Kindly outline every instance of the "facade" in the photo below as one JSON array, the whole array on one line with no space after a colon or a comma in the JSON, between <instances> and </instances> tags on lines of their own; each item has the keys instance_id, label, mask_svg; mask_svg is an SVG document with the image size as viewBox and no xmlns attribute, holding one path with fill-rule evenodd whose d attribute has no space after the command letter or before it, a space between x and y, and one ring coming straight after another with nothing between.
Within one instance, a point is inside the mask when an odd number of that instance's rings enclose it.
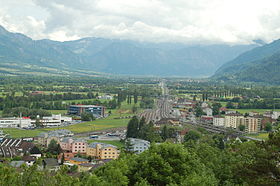
<instances>
[{"instance_id":1,"label":"facade","mask_svg":"<svg viewBox=\"0 0 280 186\"><path fill-rule=\"evenodd\" d=\"M247 117L243 120L245 120L244 124L245 122L245 132L248 133L258 133L260 131L262 120L262 118L257 116L253 116L255 117Z\"/></svg>"},{"instance_id":2,"label":"facade","mask_svg":"<svg viewBox=\"0 0 280 186\"><path fill-rule=\"evenodd\" d=\"M129 143L128 141L129 144L130 142L131 148L128 150L135 152L137 154L139 154L146 150L150 147L150 142L145 140L134 138L128 138Z\"/></svg>"},{"instance_id":3,"label":"facade","mask_svg":"<svg viewBox=\"0 0 280 186\"><path fill-rule=\"evenodd\" d=\"M47 133L48 132L42 133L40 133L36 138L38 143L42 145L43 146L47 147L51 140L53 139L57 141L58 142L60 142L60 138L73 136L73 133L69 130L63 129L59 129L61 130L57 130L51 131Z\"/></svg>"},{"instance_id":4,"label":"facade","mask_svg":"<svg viewBox=\"0 0 280 186\"><path fill-rule=\"evenodd\" d=\"M38 121L41 123L42 123L43 126L60 126L62 123L66 122L70 122L72 121L72 117L62 116L60 115L62 114L54 115L54 114L51 116L44 117ZM31 123L34 125L36 122L36 120L32 120Z\"/></svg>"},{"instance_id":5,"label":"facade","mask_svg":"<svg viewBox=\"0 0 280 186\"><path fill-rule=\"evenodd\" d=\"M228 114L226 115L225 116L225 127L227 127L236 128L234 129L238 128L239 125L244 125L244 116L240 114Z\"/></svg>"},{"instance_id":6,"label":"facade","mask_svg":"<svg viewBox=\"0 0 280 186\"><path fill-rule=\"evenodd\" d=\"M64 152L72 152L72 145L74 141L72 138L68 137L66 138L61 139L59 143L61 148Z\"/></svg>"},{"instance_id":7,"label":"facade","mask_svg":"<svg viewBox=\"0 0 280 186\"><path fill-rule=\"evenodd\" d=\"M91 105L73 105L69 106L69 108L68 113L72 115L80 115L84 112L87 112L92 114L97 118L104 117L105 115L105 107L101 106Z\"/></svg>"},{"instance_id":8,"label":"facade","mask_svg":"<svg viewBox=\"0 0 280 186\"><path fill-rule=\"evenodd\" d=\"M86 152L87 156L91 156L96 158L99 159L117 159L119 156L119 151L116 146L110 145L111 144L98 143L94 142L96 143L92 143L87 146L87 150Z\"/></svg>"},{"instance_id":9,"label":"facade","mask_svg":"<svg viewBox=\"0 0 280 186\"><path fill-rule=\"evenodd\" d=\"M29 117L25 117L19 118L14 117L12 118L1 118L0 121L0 128L28 128L34 126L31 123L31 119Z\"/></svg>"},{"instance_id":10,"label":"facade","mask_svg":"<svg viewBox=\"0 0 280 186\"><path fill-rule=\"evenodd\" d=\"M214 116L213 119L213 125L216 126L225 126L225 118L221 116Z\"/></svg>"},{"instance_id":11,"label":"facade","mask_svg":"<svg viewBox=\"0 0 280 186\"><path fill-rule=\"evenodd\" d=\"M78 140L74 140L72 144L72 153L76 153L75 154L77 153L86 154L87 143L83 140L77 139Z\"/></svg>"}]
</instances>

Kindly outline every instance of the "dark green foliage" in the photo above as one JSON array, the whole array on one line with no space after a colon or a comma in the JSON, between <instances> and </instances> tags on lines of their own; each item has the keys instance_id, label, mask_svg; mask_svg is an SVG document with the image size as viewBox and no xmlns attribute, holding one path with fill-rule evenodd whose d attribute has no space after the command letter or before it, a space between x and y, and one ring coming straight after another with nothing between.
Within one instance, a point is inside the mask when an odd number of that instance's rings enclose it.
<instances>
[{"instance_id":1,"label":"dark green foliage","mask_svg":"<svg viewBox=\"0 0 280 186\"><path fill-rule=\"evenodd\" d=\"M91 121L95 120L95 116L94 118L93 114L87 112L83 112L81 115L81 120L84 121Z\"/></svg>"},{"instance_id":2,"label":"dark green foliage","mask_svg":"<svg viewBox=\"0 0 280 186\"><path fill-rule=\"evenodd\" d=\"M245 125L239 125L238 127L240 131L245 131Z\"/></svg>"},{"instance_id":3,"label":"dark green foliage","mask_svg":"<svg viewBox=\"0 0 280 186\"><path fill-rule=\"evenodd\" d=\"M201 134L199 132L192 130L190 130L184 137L184 142L192 141L196 141L200 139L201 138Z\"/></svg>"},{"instance_id":4,"label":"dark green foliage","mask_svg":"<svg viewBox=\"0 0 280 186\"><path fill-rule=\"evenodd\" d=\"M219 109L223 106L219 103L216 102L212 104L213 114L214 115L219 115L220 114L219 111Z\"/></svg>"},{"instance_id":5,"label":"dark green foliage","mask_svg":"<svg viewBox=\"0 0 280 186\"><path fill-rule=\"evenodd\" d=\"M47 149L47 153L48 152L54 155L59 155L62 151L61 147L60 146L57 142L58 141L56 141L53 139L52 139L49 144Z\"/></svg>"},{"instance_id":6,"label":"dark green foliage","mask_svg":"<svg viewBox=\"0 0 280 186\"><path fill-rule=\"evenodd\" d=\"M268 123L265 124L265 131L270 132L272 129L272 124L268 122Z\"/></svg>"}]
</instances>

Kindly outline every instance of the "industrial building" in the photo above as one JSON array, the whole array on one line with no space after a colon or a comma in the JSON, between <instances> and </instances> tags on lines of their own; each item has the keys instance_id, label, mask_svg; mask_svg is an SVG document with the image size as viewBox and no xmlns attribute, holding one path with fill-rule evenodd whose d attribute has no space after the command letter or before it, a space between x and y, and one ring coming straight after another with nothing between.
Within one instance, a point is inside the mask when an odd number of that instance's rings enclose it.
<instances>
[{"instance_id":1,"label":"industrial building","mask_svg":"<svg viewBox=\"0 0 280 186\"><path fill-rule=\"evenodd\" d=\"M98 118L106 116L105 115L105 108L104 106L88 105L73 105L69 106L68 114L69 113L71 115L80 115L84 112L86 112L90 113L94 115L94 117Z\"/></svg>"}]
</instances>

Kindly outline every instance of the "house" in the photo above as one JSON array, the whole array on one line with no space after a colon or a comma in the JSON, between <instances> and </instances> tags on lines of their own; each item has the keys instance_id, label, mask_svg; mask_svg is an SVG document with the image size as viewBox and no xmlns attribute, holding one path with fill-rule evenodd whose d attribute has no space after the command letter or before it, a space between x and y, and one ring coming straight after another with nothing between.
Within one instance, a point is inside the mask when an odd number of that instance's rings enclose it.
<instances>
[{"instance_id":1,"label":"house","mask_svg":"<svg viewBox=\"0 0 280 186\"><path fill-rule=\"evenodd\" d=\"M38 159L39 158L42 156L42 152L40 151L38 147L34 146L31 150L30 148L29 154L30 152L30 156L34 157Z\"/></svg>"},{"instance_id":2,"label":"house","mask_svg":"<svg viewBox=\"0 0 280 186\"><path fill-rule=\"evenodd\" d=\"M225 114L236 114L238 112L234 110L227 110L226 109Z\"/></svg>"},{"instance_id":3,"label":"house","mask_svg":"<svg viewBox=\"0 0 280 186\"><path fill-rule=\"evenodd\" d=\"M77 153L86 154L86 152L87 144L85 140L81 139L77 139L73 141L72 146L72 153Z\"/></svg>"},{"instance_id":4,"label":"house","mask_svg":"<svg viewBox=\"0 0 280 186\"><path fill-rule=\"evenodd\" d=\"M145 140L134 138L128 138L127 141L128 145L129 143L129 148L128 150L137 153L135 154L139 154L146 150L150 147L150 142Z\"/></svg>"},{"instance_id":5,"label":"house","mask_svg":"<svg viewBox=\"0 0 280 186\"><path fill-rule=\"evenodd\" d=\"M83 164L84 163L88 163L88 160L86 159L81 158L77 157L73 157L75 158L71 158L69 162L70 163L76 165Z\"/></svg>"},{"instance_id":6,"label":"house","mask_svg":"<svg viewBox=\"0 0 280 186\"><path fill-rule=\"evenodd\" d=\"M61 162L62 156L64 156L64 160L66 161L70 161L70 159L75 157L75 154L71 152L62 152L64 153L60 153L58 157L58 161L59 159Z\"/></svg>"},{"instance_id":7,"label":"house","mask_svg":"<svg viewBox=\"0 0 280 186\"><path fill-rule=\"evenodd\" d=\"M98 159L117 159L119 156L119 151L116 146L115 146L108 144L93 142L95 143L92 143L87 146L86 155L94 157Z\"/></svg>"},{"instance_id":8,"label":"house","mask_svg":"<svg viewBox=\"0 0 280 186\"><path fill-rule=\"evenodd\" d=\"M25 163L27 166L31 166L35 163L36 159L35 157L29 156L26 156L22 157L22 159Z\"/></svg>"},{"instance_id":9,"label":"house","mask_svg":"<svg viewBox=\"0 0 280 186\"><path fill-rule=\"evenodd\" d=\"M22 166L23 165L25 165L25 161L19 160L21 161L11 161L10 164L12 167L18 168Z\"/></svg>"},{"instance_id":10,"label":"house","mask_svg":"<svg viewBox=\"0 0 280 186\"><path fill-rule=\"evenodd\" d=\"M88 163L82 163L78 165L78 172L85 172L89 171L94 168L96 164Z\"/></svg>"},{"instance_id":11,"label":"house","mask_svg":"<svg viewBox=\"0 0 280 186\"><path fill-rule=\"evenodd\" d=\"M216 126L224 126L225 124L225 117L218 115L217 115L213 117L213 125Z\"/></svg>"},{"instance_id":12,"label":"house","mask_svg":"<svg viewBox=\"0 0 280 186\"><path fill-rule=\"evenodd\" d=\"M201 116L201 121L208 123L212 123L213 121L213 116Z\"/></svg>"},{"instance_id":13,"label":"house","mask_svg":"<svg viewBox=\"0 0 280 186\"><path fill-rule=\"evenodd\" d=\"M280 116L280 111L268 111L264 113L263 116L273 118L271 119L277 120Z\"/></svg>"},{"instance_id":14,"label":"house","mask_svg":"<svg viewBox=\"0 0 280 186\"><path fill-rule=\"evenodd\" d=\"M43 168L48 170L51 171L57 171L59 169L59 165L57 159L51 158L46 158L42 161L43 167Z\"/></svg>"},{"instance_id":15,"label":"house","mask_svg":"<svg viewBox=\"0 0 280 186\"><path fill-rule=\"evenodd\" d=\"M1 140L0 147L0 156L12 158L11 157L17 156L21 156L24 154L29 153L30 149L34 147L34 144L31 142L27 142L22 140L22 139L5 138Z\"/></svg>"}]
</instances>

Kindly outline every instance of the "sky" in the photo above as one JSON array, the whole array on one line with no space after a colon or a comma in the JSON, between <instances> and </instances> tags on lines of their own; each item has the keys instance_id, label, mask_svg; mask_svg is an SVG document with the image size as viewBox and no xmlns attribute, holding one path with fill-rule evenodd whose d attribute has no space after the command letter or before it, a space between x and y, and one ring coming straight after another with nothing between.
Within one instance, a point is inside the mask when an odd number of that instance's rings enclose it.
<instances>
[{"instance_id":1,"label":"sky","mask_svg":"<svg viewBox=\"0 0 280 186\"><path fill-rule=\"evenodd\" d=\"M92 37L113 38L135 40L149 42L179 42L192 44L197 43L201 44L226 43L233 45L238 44L249 44L256 40L262 40L266 42L270 42L280 38L280 0L169 0L0 0L0 24L9 31L22 33L34 39L50 39L60 41L74 40L85 37Z\"/></svg>"}]
</instances>

